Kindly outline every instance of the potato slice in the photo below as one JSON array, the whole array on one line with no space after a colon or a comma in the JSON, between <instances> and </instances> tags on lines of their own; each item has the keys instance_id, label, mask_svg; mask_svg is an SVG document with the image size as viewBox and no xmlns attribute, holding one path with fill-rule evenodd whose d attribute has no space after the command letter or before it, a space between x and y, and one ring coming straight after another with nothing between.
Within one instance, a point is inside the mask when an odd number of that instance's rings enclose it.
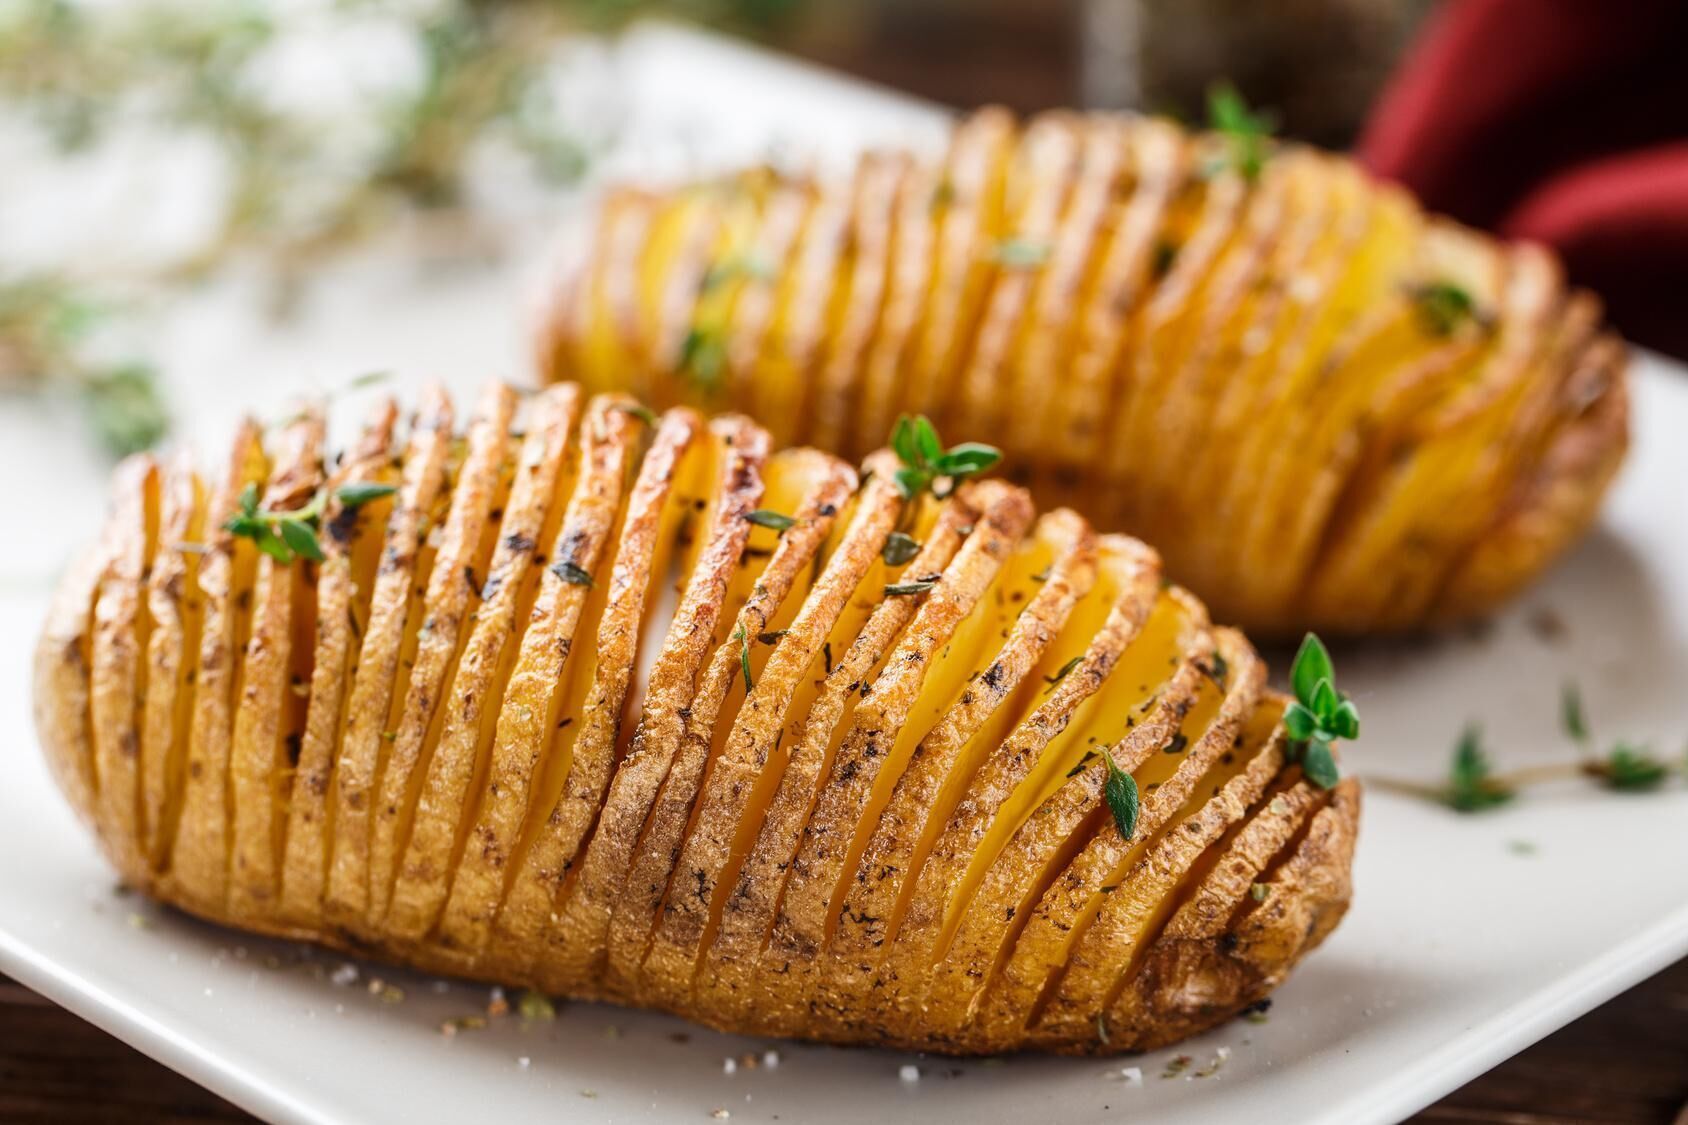
<instances>
[{"instance_id":1,"label":"potato slice","mask_svg":"<svg viewBox=\"0 0 1688 1125\"><path fill-rule=\"evenodd\" d=\"M158 528L146 594L152 628L148 643L146 684L139 751L140 809L144 825L144 848L147 865L156 872L164 863L178 815L187 740L194 708L193 654L197 653L202 615L197 577L204 536L204 490L191 456L184 451L171 458L160 471Z\"/></svg>"},{"instance_id":2,"label":"potato slice","mask_svg":"<svg viewBox=\"0 0 1688 1125\"><path fill-rule=\"evenodd\" d=\"M258 427L246 419L236 429L220 486L214 494L206 519L209 552L201 558L198 582L203 601L203 622L195 660L193 715L188 737L180 812L161 884L172 901L191 911L216 917L225 907L229 858L228 764L240 655L244 650L250 613L242 604L250 601L256 550L250 540L233 536L223 526L239 509L240 497L247 486L258 488L268 475Z\"/></svg>"},{"instance_id":3,"label":"potato slice","mask_svg":"<svg viewBox=\"0 0 1688 1125\"><path fill-rule=\"evenodd\" d=\"M631 490L619 530L609 581L596 581L581 616L581 633L594 639L585 651L570 643L571 666L556 732L532 799L535 814L528 817L519 840L486 962L513 976L529 974L543 951L560 894L577 874L582 843L595 826L610 781L624 748L620 735L641 645L667 577L671 546L684 522L694 514L694 497L716 470L716 444L698 415L682 407L664 415Z\"/></svg>"},{"instance_id":4,"label":"potato slice","mask_svg":"<svg viewBox=\"0 0 1688 1125\"><path fill-rule=\"evenodd\" d=\"M352 507L339 500L337 489L351 483L389 484L397 488L397 472L390 464L397 405L391 398L382 398L372 410L357 444L331 478L320 538L325 557L317 572L314 631L316 644L307 685L308 701L298 759L289 791L278 913L282 925L307 929L321 927L330 829L328 814L335 750L345 729L349 679L357 665L364 622L368 621L382 536L393 503L380 497Z\"/></svg>"},{"instance_id":5,"label":"potato slice","mask_svg":"<svg viewBox=\"0 0 1688 1125\"><path fill-rule=\"evenodd\" d=\"M855 862L846 861L847 886L829 948L834 970L842 970L852 978L824 982L829 995L845 995L861 985L854 977L895 932L904 887L912 888L925 854L983 754L1004 742L1034 698L1048 693L1073 670L1084 676L1082 652L1069 659L1061 642L1097 581L1097 536L1075 512L1059 510L1042 517L1034 534L1053 559L1040 572L1001 575L991 593L999 621L1011 622L1001 647L979 646L983 667L973 675L930 730L916 744L881 811L870 810L858 831ZM1039 674L1054 651L1061 653L1054 675Z\"/></svg>"},{"instance_id":6,"label":"potato slice","mask_svg":"<svg viewBox=\"0 0 1688 1125\"><path fill-rule=\"evenodd\" d=\"M648 1003L674 1006L690 1000L693 971L706 930L719 910L713 905L722 867L745 852L778 775L765 772L769 752L783 725L783 703L789 701L815 652L790 641L792 633L812 639L816 650L833 622L798 620L796 606L807 608L819 553L857 482L854 470L833 458L807 449L778 455L770 462L768 502L782 511L790 499L794 525L778 534L778 544L701 679L680 755L671 767L639 848L624 898L617 905L609 930L610 978ZM724 721L734 699L740 700L735 722ZM751 666L751 683L744 683L745 664Z\"/></svg>"},{"instance_id":7,"label":"potato slice","mask_svg":"<svg viewBox=\"0 0 1688 1125\"><path fill-rule=\"evenodd\" d=\"M106 555L97 545L82 552L65 572L52 600L35 651L33 664L35 724L50 774L80 820L99 837L94 809L96 785L90 716L92 616Z\"/></svg>"},{"instance_id":8,"label":"potato slice","mask_svg":"<svg viewBox=\"0 0 1688 1125\"><path fill-rule=\"evenodd\" d=\"M515 865L525 824L530 819L558 724L573 718L561 714L586 656L570 660L582 623L596 625L602 614L601 600L590 619L584 612L600 563L614 536L641 424L619 396L594 398L583 421L579 474L549 555L534 559L542 567L550 558L554 567L542 581L498 712L485 785L479 787L477 812L455 871L436 937L441 946L472 964L489 941L492 923Z\"/></svg>"},{"instance_id":9,"label":"potato slice","mask_svg":"<svg viewBox=\"0 0 1688 1125\"><path fill-rule=\"evenodd\" d=\"M1018 132L1010 115L999 108L987 108L971 116L957 128L938 189L942 202L935 219L934 267L917 334L905 367L898 410L929 415L945 422L953 401L954 386L971 345L972 333L993 274L992 251L1004 235L1005 179Z\"/></svg>"},{"instance_id":10,"label":"potato slice","mask_svg":"<svg viewBox=\"0 0 1688 1125\"><path fill-rule=\"evenodd\" d=\"M700 1006L727 1019L746 1019L753 1010L766 1020L779 997L760 970L763 949L777 921L785 884L824 779L830 777L844 737L863 698L861 687L883 666L896 638L916 614L914 598L872 596L899 577L945 571L980 514L978 491L966 486L940 505L924 504L913 511L909 526L921 546L899 572L880 561L868 561L865 577L858 572L859 554L843 548L833 558L844 560L817 585L831 597L849 597L821 648L821 678L812 691L801 691L791 710L801 716L790 725L790 753L735 881L720 880L718 886L733 888L721 904L715 939L697 976ZM902 496L889 477L896 459L882 453L868 460L871 475L849 532L851 542L881 543L888 532L883 523L903 510ZM1000 501L994 491L985 491L984 499Z\"/></svg>"},{"instance_id":11,"label":"potato slice","mask_svg":"<svg viewBox=\"0 0 1688 1125\"><path fill-rule=\"evenodd\" d=\"M1096 400L1072 402L1073 396L1084 393L1069 376L1059 394L1050 393L1050 373L1069 371L1077 320L1073 311L1083 306L1104 258L1112 227L1120 216L1130 153L1127 128L1123 117L1098 115L1076 122L1082 145L1080 164L1060 226L1051 239L1049 257L1040 274L1037 289L1017 332L1013 353L1004 372L1006 382L999 391L998 424L988 433L1007 435L1000 439L1019 463L1024 453L1051 449L1061 442L1075 406L1087 412L1097 410Z\"/></svg>"},{"instance_id":12,"label":"potato slice","mask_svg":"<svg viewBox=\"0 0 1688 1125\"><path fill-rule=\"evenodd\" d=\"M298 697L291 692L290 675L295 667L295 637L308 655L314 640L308 615L301 628L294 620L295 601L315 598L311 568L265 555L258 560L250 634L244 651L230 748L229 783L231 847L228 909L237 917L263 917L274 912L285 816L285 789L301 747L303 716ZM321 485L325 422L320 406L310 405L283 429L262 504L267 511L294 511L308 503Z\"/></svg>"},{"instance_id":13,"label":"potato slice","mask_svg":"<svg viewBox=\"0 0 1688 1125\"><path fill-rule=\"evenodd\" d=\"M910 160L904 155L869 153L859 162L854 186L847 279L841 279L838 309L818 373L812 408L797 432L823 449L841 449L852 431L854 404L860 392L864 363L884 308L896 208Z\"/></svg>"},{"instance_id":14,"label":"potato slice","mask_svg":"<svg viewBox=\"0 0 1688 1125\"><path fill-rule=\"evenodd\" d=\"M369 826L368 903L362 925L364 933L382 933L399 863L425 776L445 728L446 712L442 708L471 634L464 626L475 619L481 606L482 575L487 575L497 533L496 513L503 511L510 490L511 424L516 404L513 391L502 383L490 383L483 392L469 428L467 449L450 494L449 509L439 533L416 634L414 656L403 679L402 709L394 726L382 733Z\"/></svg>"},{"instance_id":15,"label":"potato slice","mask_svg":"<svg viewBox=\"0 0 1688 1125\"><path fill-rule=\"evenodd\" d=\"M781 1003L787 1011L802 1001L819 957L832 936L849 887L849 878L866 840L859 838L860 826L878 814L921 735L935 723L950 700L961 692L977 662L977 645L1005 624L981 602L1031 521L1032 510L1025 492L986 481L974 502L981 515L947 569L932 577L918 576L934 584L925 592L890 596L917 596L922 602L876 676L857 685L861 695L804 828L803 839L786 878L783 901L763 961L763 972L783 975Z\"/></svg>"},{"instance_id":16,"label":"potato slice","mask_svg":"<svg viewBox=\"0 0 1688 1125\"><path fill-rule=\"evenodd\" d=\"M94 607L90 668L90 712L96 801L93 805L98 832L120 873L138 884L144 884L148 868L140 847L144 825L141 812L139 701L144 698L151 617L143 591L157 526L158 465L148 456L140 455L125 460L116 471L113 510L106 526L106 562Z\"/></svg>"},{"instance_id":17,"label":"potato slice","mask_svg":"<svg viewBox=\"0 0 1688 1125\"><path fill-rule=\"evenodd\" d=\"M542 970L547 981L593 990L600 989L610 918L633 863L639 837L684 736L687 710L696 698L698 678L718 622L724 597L753 527L744 517L759 503L763 490L762 470L768 453L768 435L745 419L728 416L711 423L710 438L717 447L717 467L702 546L654 666L639 723L628 752L615 771L600 810L596 828L547 935L548 949Z\"/></svg>"},{"instance_id":18,"label":"potato slice","mask_svg":"<svg viewBox=\"0 0 1688 1125\"><path fill-rule=\"evenodd\" d=\"M394 847L400 858L381 928L389 939L404 944L420 941L434 924L448 892L451 873L458 869L467 823L465 804L485 769L498 716L505 697L509 662L504 658L518 622L527 620L540 571L534 566L537 547L556 526L551 514L562 510L556 496L568 493L573 435L581 408L579 388L565 384L550 388L536 400L497 528L497 537L469 634L458 656L437 721L441 728L431 754L416 763L408 783L410 817L399 817ZM460 497L475 485L464 479L458 485ZM395 777L391 762L387 779Z\"/></svg>"},{"instance_id":19,"label":"potato slice","mask_svg":"<svg viewBox=\"0 0 1688 1125\"><path fill-rule=\"evenodd\" d=\"M904 169L894 206L894 218L888 250L889 268L883 304L870 347L862 359L853 390L857 397L854 430L848 438L840 438L839 451L848 455L880 448L890 434L901 400L903 377L928 291L933 283L937 218L947 206L945 181L938 169L923 163Z\"/></svg>"},{"instance_id":20,"label":"potato slice","mask_svg":"<svg viewBox=\"0 0 1688 1125\"><path fill-rule=\"evenodd\" d=\"M372 807L377 795L382 748L393 733L393 715L402 704L401 658L414 663L414 649L406 654L406 627L428 577L433 551L424 547L424 528L445 493L446 462L452 445L453 407L443 389L430 384L413 419L402 466L402 481L386 532L355 668L347 694L345 719L333 765L327 813L330 845L329 866L323 907L326 922L347 935L362 931L370 902L370 850Z\"/></svg>"},{"instance_id":21,"label":"potato slice","mask_svg":"<svg viewBox=\"0 0 1688 1125\"><path fill-rule=\"evenodd\" d=\"M1084 144L1078 118L1071 113L1051 112L1032 119L1008 164L1001 232L995 243L983 248L987 262L994 266L971 348L959 354L962 362L953 402L945 404L946 421L967 434L1011 433L1005 426L1012 389L1012 357L1029 308L1034 304L1081 161Z\"/></svg>"}]
</instances>

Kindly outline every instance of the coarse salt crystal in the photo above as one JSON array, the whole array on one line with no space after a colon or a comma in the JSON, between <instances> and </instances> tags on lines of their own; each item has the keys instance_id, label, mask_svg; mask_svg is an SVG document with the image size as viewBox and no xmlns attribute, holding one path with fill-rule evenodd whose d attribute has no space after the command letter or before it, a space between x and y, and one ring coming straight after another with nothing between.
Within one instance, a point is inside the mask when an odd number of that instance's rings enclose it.
<instances>
[{"instance_id":1,"label":"coarse salt crystal","mask_svg":"<svg viewBox=\"0 0 1688 1125\"><path fill-rule=\"evenodd\" d=\"M520 1056L517 1060L518 1067L524 1070L530 1069L532 1061L530 1056Z\"/></svg>"},{"instance_id":2,"label":"coarse salt crystal","mask_svg":"<svg viewBox=\"0 0 1688 1125\"><path fill-rule=\"evenodd\" d=\"M737 1060L731 1057L723 1059L723 1073L729 1075L734 1074L738 1068Z\"/></svg>"},{"instance_id":3,"label":"coarse salt crystal","mask_svg":"<svg viewBox=\"0 0 1688 1125\"><path fill-rule=\"evenodd\" d=\"M1142 1071L1140 1067L1133 1066L1122 1068L1119 1073L1119 1077L1127 1083L1133 1085L1141 1085L1143 1080Z\"/></svg>"},{"instance_id":4,"label":"coarse salt crystal","mask_svg":"<svg viewBox=\"0 0 1688 1125\"><path fill-rule=\"evenodd\" d=\"M771 1049L764 1052L762 1059L762 1064L765 1068L772 1069L777 1067L781 1061L781 1054L776 1050Z\"/></svg>"},{"instance_id":5,"label":"coarse salt crystal","mask_svg":"<svg viewBox=\"0 0 1688 1125\"><path fill-rule=\"evenodd\" d=\"M904 1064L899 1069L898 1076L900 1080L905 1083L914 1083L919 1081L921 1076L920 1068L912 1064Z\"/></svg>"},{"instance_id":6,"label":"coarse salt crystal","mask_svg":"<svg viewBox=\"0 0 1688 1125\"><path fill-rule=\"evenodd\" d=\"M355 983L359 975L357 967L350 963L342 963L331 973L329 978L332 984L343 987Z\"/></svg>"}]
</instances>

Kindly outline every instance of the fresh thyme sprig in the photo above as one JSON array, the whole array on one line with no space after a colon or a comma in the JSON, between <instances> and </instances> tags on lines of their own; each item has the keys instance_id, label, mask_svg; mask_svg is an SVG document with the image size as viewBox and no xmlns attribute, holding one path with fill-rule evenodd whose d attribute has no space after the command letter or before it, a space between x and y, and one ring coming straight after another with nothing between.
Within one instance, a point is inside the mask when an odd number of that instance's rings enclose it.
<instances>
[{"instance_id":1,"label":"fresh thyme sprig","mask_svg":"<svg viewBox=\"0 0 1688 1125\"><path fill-rule=\"evenodd\" d=\"M320 489L300 508L287 510L273 510L260 507L257 485L249 483L239 496L239 510L224 523L223 527L233 535L253 540L258 550L285 565L300 557L320 562L325 558L318 535L321 518L329 497L327 487ZM396 492L396 486L374 482L352 482L335 489L334 496L345 508L354 508Z\"/></svg>"},{"instance_id":2,"label":"fresh thyme sprig","mask_svg":"<svg viewBox=\"0 0 1688 1125\"><path fill-rule=\"evenodd\" d=\"M1468 724L1455 744L1446 778L1436 785L1388 779L1371 779L1371 784L1438 803L1462 813L1483 812L1512 802L1525 789L1534 784L1578 778L1593 781L1605 788L1622 792L1645 792L1660 788L1676 773L1688 774L1688 762L1676 768L1646 747L1619 741L1603 754L1596 751L1580 692L1574 683L1566 683L1560 697L1560 717L1563 730L1579 751L1579 761L1546 764L1499 773L1494 771L1477 723Z\"/></svg>"},{"instance_id":3,"label":"fresh thyme sprig","mask_svg":"<svg viewBox=\"0 0 1688 1125\"><path fill-rule=\"evenodd\" d=\"M1002 454L998 448L980 443L966 442L945 449L932 422L924 415L902 415L896 423L891 438L891 447L902 463L895 473L896 484L905 498L910 499L929 489L942 498L956 481L986 471L1000 461ZM950 482L941 494L936 487L940 481Z\"/></svg>"},{"instance_id":4,"label":"fresh thyme sprig","mask_svg":"<svg viewBox=\"0 0 1688 1125\"><path fill-rule=\"evenodd\" d=\"M1229 83L1221 83L1208 88L1207 107L1210 127L1219 134L1224 144L1224 155L1210 171L1229 168L1251 183L1258 178L1270 154L1276 122L1271 115L1252 110L1234 86Z\"/></svg>"},{"instance_id":5,"label":"fresh thyme sprig","mask_svg":"<svg viewBox=\"0 0 1688 1125\"><path fill-rule=\"evenodd\" d=\"M1316 785L1325 789L1333 788L1341 778L1331 746L1339 739L1353 740L1359 736L1359 715L1352 701L1334 687L1334 667L1327 649L1316 635L1308 633L1297 653L1291 669L1291 687L1296 699L1285 709L1283 724L1290 739L1289 759L1301 765L1304 775Z\"/></svg>"}]
</instances>

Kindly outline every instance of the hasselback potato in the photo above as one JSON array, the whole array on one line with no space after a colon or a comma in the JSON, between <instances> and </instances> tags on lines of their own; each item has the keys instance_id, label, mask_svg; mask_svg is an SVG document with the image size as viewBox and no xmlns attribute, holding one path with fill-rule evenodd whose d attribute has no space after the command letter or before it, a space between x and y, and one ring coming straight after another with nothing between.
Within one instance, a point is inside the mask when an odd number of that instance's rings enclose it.
<instances>
[{"instance_id":1,"label":"hasselback potato","mask_svg":"<svg viewBox=\"0 0 1688 1125\"><path fill-rule=\"evenodd\" d=\"M1004 447L1011 471L1044 505L1071 505L1095 522L1154 542L1172 573L1228 619L1258 633L1403 631L1484 612L1528 582L1588 525L1627 445L1625 353L1591 294L1567 289L1555 258L1536 245L1504 245L1430 215L1341 157L1222 134L1190 134L1163 120L1053 111L1020 128L1006 112L985 109L960 124L941 159L870 151L843 181L778 174L768 169L670 190L616 189L604 201L590 253L568 264L548 300L539 345L543 370L595 390L627 389L656 404L742 409L765 421L779 443L801 441L854 458L878 446L899 412L926 413L940 428Z\"/></svg>"},{"instance_id":2,"label":"hasselback potato","mask_svg":"<svg viewBox=\"0 0 1688 1125\"><path fill-rule=\"evenodd\" d=\"M896 453L873 453L861 471L814 449L779 451L751 420L675 407L659 417L626 398L559 383L526 400L493 383L459 438L449 397L428 388L407 427L390 399L376 406L347 452L328 458L322 413L308 409L270 436L243 424L213 477L182 456L124 462L102 540L63 580L37 648L37 727L55 778L126 881L197 916L442 972L667 1010L732 1031L967 1053L1026 1047L1096 1053L1152 1046L1210 1027L1262 999L1345 912L1359 798L1355 782L1323 778L1283 729L1285 706L1249 643L1162 576L1158 556L1134 539L1099 533L1070 509L1037 514L1023 487L977 478L904 496ZM1128 832L1108 790L1127 772L1139 797Z\"/></svg>"}]
</instances>

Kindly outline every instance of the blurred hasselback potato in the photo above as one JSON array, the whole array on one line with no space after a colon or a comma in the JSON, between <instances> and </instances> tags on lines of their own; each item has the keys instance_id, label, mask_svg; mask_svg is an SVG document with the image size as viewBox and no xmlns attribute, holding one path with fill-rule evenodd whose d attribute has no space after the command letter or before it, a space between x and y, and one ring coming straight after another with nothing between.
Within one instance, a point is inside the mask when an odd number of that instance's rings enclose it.
<instances>
[{"instance_id":1,"label":"blurred hasselback potato","mask_svg":"<svg viewBox=\"0 0 1688 1125\"><path fill-rule=\"evenodd\" d=\"M1586 528L1627 447L1625 353L1591 294L1567 289L1555 259L1536 245L1505 245L1422 212L1399 190L1373 182L1350 160L1246 133L1190 134L1161 119L1051 112L1021 127L1004 111L986 109L961 122L941 159L870 151L842 181L787 177L759 167L733 178L664 191L616 190L604 201L591 253L569 267L548 300L539 358L551 377L635 392L651 402L746 409L783 441L801 441L854 458L880 445L900 412L928 414L942 431L1002 446L1012 473L1043 503L1071 505L1098 523L1155 542L1173 575L1210 602L1218 616L1263 634L1404 631L1486 612L1528 582Z\"/></svg>"},{"instance_id":2,"label":"blurred hasselback potato","mask_svg":"<svg viewBox=\"0 0 1688 1125\"><path fill-rule=\"evenodd\" d=\"M1285 738L1284 708L1249 643L1162 576L1158 556L1134 539L1099 533L1069 509L1037 515L1025 489L989 478L903 497L894 453L870 455L865 473L814 449L775 451L767 431L743 417L648 412L629 399L559 383L527 401L492 383L459 437L451 400L427 389L407 427L391 400L379 404L345 454L327 457L322 415L308 410L268 438L246 423L210 478L183 457L124 462L102 542L63 581L37 650L37 723L54 777L127 882L201 917L437 971L664 1009L732 1031L957 1052L1034 1048L1100 1053L1161 1044L1209 1027L1260 1001L1339 920L1347 903L1359 792Z\"/></svg>"}]
</instances>

